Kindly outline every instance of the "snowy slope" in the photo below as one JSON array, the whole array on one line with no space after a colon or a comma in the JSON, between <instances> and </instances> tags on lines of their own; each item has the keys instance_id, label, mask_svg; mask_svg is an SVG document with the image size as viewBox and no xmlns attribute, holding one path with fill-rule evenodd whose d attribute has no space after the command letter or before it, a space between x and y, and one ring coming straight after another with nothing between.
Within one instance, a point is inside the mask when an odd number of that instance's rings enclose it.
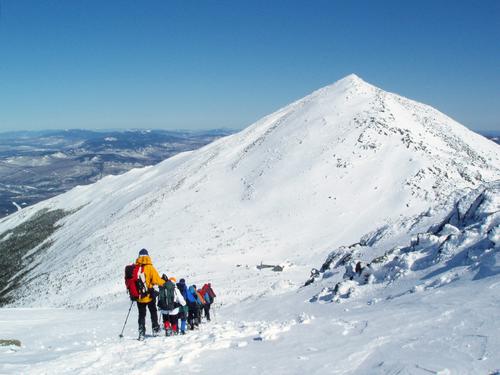
<instances>
[{"instance_id":1,"label":"snowy slope","mask_svg":"<svg viewBox=\"0 0 500 375\"><path fill-rule=\"evenodd\" d=\"M209 351L213 372L234 370L225 356L240 353L240 373L288 373L292 372L373 373L426 373L418 367L431 361L430 371L467 369L461 373L493 370L500 334L488 317L499 311L495 294L498 289L498 187L494 181L500 179L500 146L470 131L433 108L383 91L351 75L271 114L241 132L219 140L196 151L180 154L153 167L133 170L121 176L111 176L36 205L0 221L0 245L25 232L25 224L36 219L42 209L64 209L68 214L58 222L59 228L24 257L28 275L21 270L9 280L11 307L101 307L99 311L49 310L27 310L26 314L40 314L44 339L31 332L21 333L23 309L3 309L1 320L12 323L10 314L19 315L21 323L8 325L14 334L36 344L13 354L3 372L14 373L21 368L28 373L70 372L95 373L104 371L138 373L146 366L155 374L179 364L179 370L203 371L196 359ZM135 334L135 323L130 324L125 345L110 337L118 331L127 305L122 276L123 266L133 261L141 247L147 247L158 270L198 284L210 280L219 292L220 321L176 342L164 342L171 349L166 353L159 338L140 347L131 339ZM469 202L479 196L488 197L471 224L449 217L459 199ZM474 281L473 258L464 255L469 243L480 242L478 268L486 267L492 276ZM372 271L349 279L347 267L353 268L358 261L371 264ZM283 272L256 269L260 263L285 266ZM334 259L312 279L313 283L303 288L312 270ZM72 329L60 321L81 316L83 322ZM437 338L463 321L448 342ZM448 347L448 357L429 356L429 349L441 352ZM408 316L422 324L402 328ZM437 253L441 245L451 251L448 259ZM421 269L411 268L428 257L429 265ZM448 271L421 280L443 266ZM139 358L130 362L123 360L139 350ZM420 234L425 247L410 242ZM44 349L48 345L61 351L56 355ZM254 362L263 355L270 364ZM444 315L436 326L436 311ZM53 333L48 327L59 327L61 334ZM291 372L286 362L295 357ZM451 258L459 264L446 268ZM184 355L183 344L193 351ZM404 355L404 344L413 349ZM471 358L457 361L466 352Z\"/></svg>"},{"instance_id":2,"label":"snowy slope","mask_svg":"<svg viewBox=\"0 0 500 375\"><path fill-rule=\"evenodd\" d=\"M472 191L461 198L435 227L428 228L432 233L421 233L412 241L387 234L390 230L386 227L362 247L387 247L390 242L399 243L378 260L371 262L372 266L350 280L346 272L357 259L352 259L341 264L331 263L312 284L277 296L264 296L227 307L216 304L212 322L185 336L148 338L145 342L136 342L136 323L129 323L123 340L117 337L127 308L126 301L97 310L89 311L56 309L0 309L0 330L7 337L15 337L24 343L21 348L13 346L0 349L0 372L8 374L95 374L104 372L114 374L183 374L187 373L276 374L500 374L500 328L495 319L500 309L500 266L499 226L500 184L496 182ZM404 225L411 224L417 232L445 211L395 222L391 228L402 234ZM332 287L340 277L339 293L332 293ZM362 252L359 246L352 252L358 257Z\"/></svg>"},{"instance_id":3,"label":"snowy slope","mask_svg":"<svg viewBox=\"0 0 500 375\"><path fill-rule=\"evenodd\" d=\"M133 260L138 248L149 248L158 268L168 273L223 279L235 272L237 263L252 268L260 262L286 263L302 269L318 263L331 248L356 242L364 234L398 217L419 214L461 188L471 188L500 177L500 159L497 145L470 131L432 108L380 90L351 75L304 98L264 118L240 133L220 140L197 151L180 154L154 167L134 170L122 176L108 177L93 185L78 188L11 217L0 223L0 234L44 207L80 210L62 220L64 226L52 236L53 243L31 274L36 281L17 295L18 304L46 305L47 297L39 294L49 286L50 305L97 304L123 293L122 281L119 276L123 265ZM239 300L245 289L235 283L225 294ZM89 272L90 285L80 283L80 272ZM36 275L49 270L49 274L42 279L36 279ZM263 291L268 289L269 281L259 284Z\"/></svg>"}]
</instances>

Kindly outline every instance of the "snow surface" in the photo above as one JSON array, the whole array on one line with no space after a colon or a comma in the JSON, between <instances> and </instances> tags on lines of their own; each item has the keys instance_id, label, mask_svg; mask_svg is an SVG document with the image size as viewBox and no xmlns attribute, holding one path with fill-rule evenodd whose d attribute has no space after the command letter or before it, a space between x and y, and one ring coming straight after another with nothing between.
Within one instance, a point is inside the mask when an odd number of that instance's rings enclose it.
<instances>
[{"instance_id":1,"label":"snow surface","mask_svg":"<svg viewBox=\"0 0 500 375\"><path fill-rule=\"evenodd\" d=\"M15 303L0 311L0 332L22 341L24 347L1 349L0 373L161 373L170 372L235 373L353 373L462 374L495 372L500 366L500 331L493 317L499 314L499 198L500 156L498 145L474 133L430 107L381 90L351 75L275 112L241 132L219 140L199 150L180 154L154 167L136 169L120 176L111 176L23 210L0 221L0 234L28 219L43 208L79 210L61 220L62 227L51 236L51 244L22 287L14 291ZM123 283L123 266L131 262L141 247L147 247L158 270L198 284L211 280L218 295L215 321L184 337L150 338L141 343L136 341L135 309L123 340L117 338L128 308ZM284 266L282 273L256 267L260 263ZM359 260L366 268L358 274L352 271ZM317 268L307 288L311 268Z\"/></svg>"}]
</instances>

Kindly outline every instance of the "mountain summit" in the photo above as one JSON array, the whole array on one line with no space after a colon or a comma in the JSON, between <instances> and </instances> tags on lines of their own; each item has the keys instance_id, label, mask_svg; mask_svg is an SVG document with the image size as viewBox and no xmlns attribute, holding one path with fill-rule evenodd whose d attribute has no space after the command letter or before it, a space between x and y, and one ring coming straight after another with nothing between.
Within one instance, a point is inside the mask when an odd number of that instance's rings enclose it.
<instances>
[{"instance_id":1,"label":"mountain summit","mask_svg":"<svg viewBox=\"0 0 500 375\"><path fill-rule=\"evenodd\" d=\"M45 305L83 304L98 305L122 296L123 282L119 274L123 265L131 262L140 248L148 247L158 268L193 279L203 276L219 281L232 280L221 287L229 303L249 296L238 280L245 274L245 280L256 278L253 292L286 289L289 282L276 275L263 278L254 274L256 264L269 262L287 265L301 279L335 247L356 242L365 234L401 217L424 214L432 208L451 200L458 189L471 189L500 178L500 155L498 145L478 135L431 107L382 90L352 74L263 118L239 133L221 139L198 150L177 155L153 167L133 170L121 176L109 176L92 185L78 187L64 194L14 214L0 222L0 245L13 236L25 239L28 246L19 250L19 256L23 257L1 293L3 298L16 304ZM47 236L36 240L26 240L23 229L44 219L49 212L59 212ZM90 283L81 284L81 272L89 274Z\"/></svg>"}]
</instances>

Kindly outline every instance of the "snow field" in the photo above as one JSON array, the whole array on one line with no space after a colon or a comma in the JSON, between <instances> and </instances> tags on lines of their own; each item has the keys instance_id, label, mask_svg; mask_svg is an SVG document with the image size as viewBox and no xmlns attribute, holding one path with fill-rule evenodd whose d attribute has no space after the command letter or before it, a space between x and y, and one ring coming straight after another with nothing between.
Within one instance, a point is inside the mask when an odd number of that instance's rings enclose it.
<instances>
[{"instance_id":1,"label":"snow field","mask_svg":"<svg viewBox=\"0 0 500 375\"><path fill-rule=\"evenodd\" d=\"M399 293L407 286L395 285L390 292L384 289L374 290L369 295L356 297L341 304L320 304L307 302L307 298L321 286L313 286L284 294L278 297L268 296L215 310L215 321L202 325L200 330L190 331L184 336L147 338L144 342L137 342L136 311L134 307L123 339L117 338L128 308L125 302L99 310L39 309L0 309L0 332L14 336L23 342L23 347L1 348L0 374L92 374L105 372L110 374L181 373L287 374L291 373L330 374L385 374L399 372L405 374L455 374L490 373L499 367L500 328L493 317L497 315L500 302L500 278L494 277L474 281L462 279L441 288L424 290L411 294ZM369 302L378 298L378 304Z\"/></svg>"}]
</instances>

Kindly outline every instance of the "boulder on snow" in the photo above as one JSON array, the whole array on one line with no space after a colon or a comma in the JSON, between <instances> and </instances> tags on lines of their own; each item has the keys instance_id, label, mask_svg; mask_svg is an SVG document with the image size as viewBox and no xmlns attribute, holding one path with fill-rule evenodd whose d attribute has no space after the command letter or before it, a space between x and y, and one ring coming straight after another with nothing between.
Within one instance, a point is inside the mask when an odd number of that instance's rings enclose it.
<instances>
[{"instance_id":1,"label":"boulder on snow","mask_svg":"<svg viewBox=\"0 0 500 375\"><path fill-rule=\"evenodd\" d=\"M0 346L12 346L12 345L20 347L21 345L21 341L16 339L0 339Z\"/></svg>"}]
</instances>

